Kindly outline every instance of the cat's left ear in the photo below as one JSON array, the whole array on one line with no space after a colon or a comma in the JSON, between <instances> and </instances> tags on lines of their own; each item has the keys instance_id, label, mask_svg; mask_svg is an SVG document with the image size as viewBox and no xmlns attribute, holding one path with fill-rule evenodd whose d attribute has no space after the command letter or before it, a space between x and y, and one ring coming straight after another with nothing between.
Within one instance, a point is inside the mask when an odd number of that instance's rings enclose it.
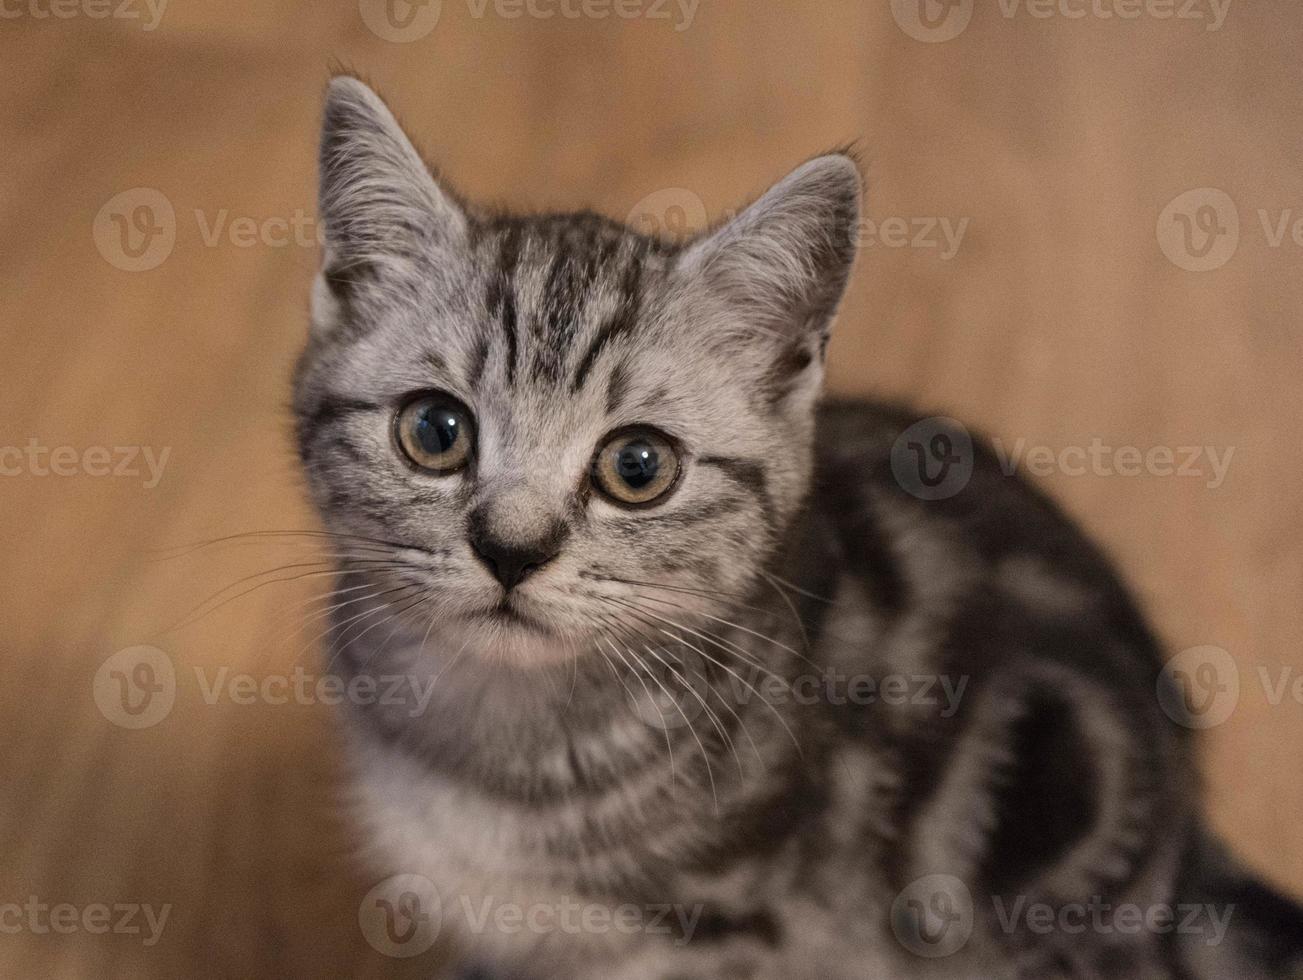
<instances>
[{"instance_id":1,"label":"cat's left ear","mask_svg":"<svg viewBox=\"0 0 1303 980\"><path fill-rule=\"evenodd\" d=\"M314 298L314 327L321 330L344 315L367 316L367 302L383 302L385 297L401 293L405 283L420 277L430 264L459 251L467 234L468 218L454 196L441 187L385 103L364 83L346 75L331 80L325 102L320 148L319 209L324 228L325 255Z\"/></svg>"},{"instance_id":2,"label":"cat's left ear","mask_svg":"<svg viewBox=\"0 0 1303 980\"><path fill-rule=\"evenodd\" d=\"M802 352L821 358L856 255L862 182L858 167L849 155L838 153L818 157L797 168L731 221L689 245L679 260L679 268L698 278L707 288L721 295L734 313L737 328L778 339L784 351L801 358Z\"/></svg>"}]
</instances>

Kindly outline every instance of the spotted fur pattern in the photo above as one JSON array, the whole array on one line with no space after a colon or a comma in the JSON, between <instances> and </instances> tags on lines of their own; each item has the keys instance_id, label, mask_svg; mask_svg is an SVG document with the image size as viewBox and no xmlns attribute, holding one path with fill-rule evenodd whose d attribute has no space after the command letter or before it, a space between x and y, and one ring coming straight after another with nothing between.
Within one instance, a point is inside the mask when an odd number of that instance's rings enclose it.
<instances>
[{"instance_id":1,"label":"spotted fur pattern","mask_svg":"<svg viewBox=\"0 0 1303 980\"><path fill-rule=\"evenodd\" d=\"M818 403L828 333L854 258L861 181L852 159L838 153L805 163L732 221L682 246L645 236L591 213L518 217L475 209L434 178L382 102L356 79L331 83L322 146L322 210L328 241L294 393L298 440L310 487L342 564L330 661L347 679L404 677L429 698L359 700L343 708L355 812L378 873L420 874L435 886L464 977L790 980L794 978L1163 978L1284 976L1303 932L1293 906L1239 875L1199 828L1189 747L1154 698L1162 661L1152 634L1107 563L1046 498L1003 471L980 443L964 490L934 501L910 493L893 471L893 447L917 416L881 405ZM683 469L674 491L653 507L625 509L592 490L592 454L609 432L649 423L675 438ZM475 452L466 470L439 478L408 465L394 444L394 413L414 391L451 393L474 413ZM1169 930L1036 928L1026 906L1057 912L1091 901L1148 908L1194 901L1231 913L1223 937ZM475 522L507 541L548 541L557 557L505 597L466 542ZM547 913L509 929L501 910ZM626 915L619 929L597 912Z\"/></svg>"}]
</instances>

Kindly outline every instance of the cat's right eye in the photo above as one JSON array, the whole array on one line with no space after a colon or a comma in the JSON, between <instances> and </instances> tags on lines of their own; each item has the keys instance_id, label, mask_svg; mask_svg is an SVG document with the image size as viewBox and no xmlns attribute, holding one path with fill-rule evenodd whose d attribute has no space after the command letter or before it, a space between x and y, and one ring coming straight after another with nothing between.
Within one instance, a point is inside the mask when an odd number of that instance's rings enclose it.
<instances>
[{"instance_id":1,"label":"cat's right eye","mask_svg":"<svg viewBox=\"0 0 1303 980\"><path fill-rule=\"evenodd\" d=\"M412 464L435 475L447 475L462 469L469 461L474 439L473 423L470 413L460 402L448 395L440 393L428 393L409 401L398 413L395 423L395 439L403 453Z\"/></svg>"}]
</instances>

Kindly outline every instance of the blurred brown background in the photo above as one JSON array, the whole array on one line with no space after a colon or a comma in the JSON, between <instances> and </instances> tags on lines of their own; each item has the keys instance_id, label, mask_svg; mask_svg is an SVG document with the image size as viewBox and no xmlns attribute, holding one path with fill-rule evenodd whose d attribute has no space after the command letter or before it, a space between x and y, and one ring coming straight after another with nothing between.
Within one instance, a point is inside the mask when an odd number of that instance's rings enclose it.
<instances>
[{"instance_id":1,"label":"blurred brown background","mask_svg":"<svg viewBox=\"0 0 1303 980\"><path fill-rule=\"evenodd\" d=\"M1108 455L1086 475L1056 463L1038 477L1112 550L1174 652L1205 645L1229 651L1241 679L1234 711L1202 735L1208 798L1215 823L1258 870L1303 893L1303 708L1289 684L1303 672L1303 482L1296 421L1303 406L1303 12L1296 3L534 0L536 16L514 1L267 3L176 0L5 0L0 20L0 903L171 907L160 937L84 928L62 933L0 917L0 972L7 976L417 975L430 963L386 960L367 946L358 928L358 903L372 882L349 861L350 844L336 814L331 709L323 704L239 703L209 690L237 673L257 680L317 670L312 628L295 630L326 578L307 577L263 587L176 630L167 630L208 596L257 571L308 561L312 550L281 541L156 551L253 529L311 528L287 439L288 372L304 334L306 293L314 262L314 145L321 88L336 61L367 75L388 98L429 155L470 196L531 207L590 205L672 230L729 211L811 153L859 139L870 182L866 246L831 356L838 390L906 397L970 421L1010 446L1159 448L1138 476L1130 454ZM115 679L112 654L140 644L158 647L177 678L171 710L139 730L101 706ZM1162 448L1207 447L1190 474L1164 473ZM75 448L55 461L31 461L27 446ZM103 447L133 473L104 476ZM157 468L114 447L146 447Z\"/></svg>"}]
</instances>

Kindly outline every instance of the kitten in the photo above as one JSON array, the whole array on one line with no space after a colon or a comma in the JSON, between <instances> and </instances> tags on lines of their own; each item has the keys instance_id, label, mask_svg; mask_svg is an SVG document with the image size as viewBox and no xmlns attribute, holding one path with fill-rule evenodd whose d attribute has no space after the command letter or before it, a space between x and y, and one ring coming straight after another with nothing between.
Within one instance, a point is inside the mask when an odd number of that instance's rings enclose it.
<instances>
[{"instance_id":1,"label":"kitten","mask_svg":"<svg viewBox=\"0 0 1303 980\"><path fill-rule=\"evenodd\" d=\"M329 86L321 154L321 207L328 241L294 393L298 440L313 497L341 555L341 595L330 655L346 680L409 693L355 698L342 710L357 814L374 860L412 897L440 901L436 924L459 951L453 975L549 978L1201 978L1286 976L1303 946L1303 917L1289 902L1242 876L1201 826L1189 744L1160 707L1161 657L1151 631L1103 557L1054 506L958 431L882 405L819 402L830 327L854 260L862 179L847 155L824 155L801 166L733 220L680 246L587 213L518 217L476 209L435 179L380 99L357 80L339 77ZM967 484L955 492L931 492L948 460L966 466Z\"/></svg>"}]
</instances>

